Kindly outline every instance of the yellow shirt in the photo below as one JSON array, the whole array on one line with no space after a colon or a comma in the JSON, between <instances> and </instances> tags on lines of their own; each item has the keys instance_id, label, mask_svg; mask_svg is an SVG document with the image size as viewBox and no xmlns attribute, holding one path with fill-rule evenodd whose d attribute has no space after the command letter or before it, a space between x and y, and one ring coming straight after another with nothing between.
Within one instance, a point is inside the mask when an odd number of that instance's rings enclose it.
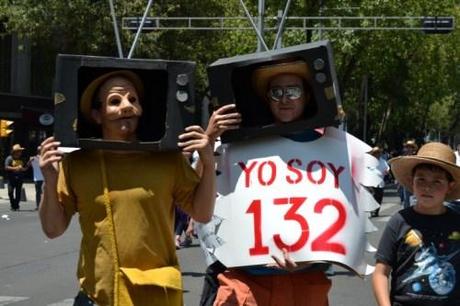
<instances>
[{"instance_id":1,"label":"yellow shirt","mask_svg":"<svg viewBox=\"0 0 460 306\"><path fill-rule=\"evenodd\" d=\"M120 305L182 305L182 285L173 236L174 216L174 202L187 212L191 211L194 192L200 179L179 152L156 152L122 153L104 152L110 202L112 209L120 270L118 299ZM82 289L99 305L113 305L114 270L112 248L112 230L108 221L103 194L103 183L99 151L78 151L66 156L61 164L58 186L59 199L64 205L66 216L70 219L74 213L78 211L82 235L78 272L78 276Z\"/></svg>"}]
</instances>

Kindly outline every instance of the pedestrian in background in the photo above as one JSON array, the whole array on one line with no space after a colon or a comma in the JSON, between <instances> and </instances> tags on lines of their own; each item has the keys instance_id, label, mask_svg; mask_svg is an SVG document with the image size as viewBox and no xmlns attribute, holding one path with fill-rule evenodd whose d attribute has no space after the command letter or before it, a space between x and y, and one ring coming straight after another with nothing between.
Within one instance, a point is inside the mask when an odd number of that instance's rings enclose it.
<instances>
[{"instance_id":1,"label":"pedestrian in background","mask_svg":"<svg viewBox=\"0 0 460 306\"><path fill-rule=\"evenodd\" d=\"M178 207L176 205L175 210L175 241L176 249L180 249L180 248L189 246L192 242L192 238L187 232L188 227L189 225L190 219L189 215ZM185 234L183 241L182 239L182 235Z\"/></svg>"},{"instance_id":2,"label":"pedestrian in background","mask_svg":"<svg viewBox=\"0 0 460 306\"><path fill-rule=\"evenodd\" d=\"M401 200L403 205L403 208L407 208L411 205L411 201L412 193L406 188L400 184L399 183L399 188ZM404 156L415 155L417 151L418 147L414 139L413 139L406 141L403 146L403 150L402 155Z\"/></svg>"},{"instance_id":3,"label":"pedestrian in background","mask_svg":"<svg viewBox=\"0 0 460 306\"><path fill-rule=\"evenodd\" d=\"M460 165L460 144L457 144L456 150L455 153L456 159L456 163L459 167Z\"/></svg>"},{"instance_id":4,"label":"pedestrian in background","mask_svg":"<svg viewBox=\"0 0 460 306\"><path fill-rule=\"evenodd\" d=\"M31 157L30 159L30 163L32 167L33 171L33 177L35 188L36 210L38 210L40 201L41 199L42 191L43 179L43 175L39 166L39 159L41 146L38 146L36 155Z\"/></svg>"},{"instance_id":5,"label":"pedestrian in background","mask_svg":"<svg viewBox=\"0 0 460 306\"><path fill-rule=\"evenodd\" d=\"M460 198L460 168L455 163L455 155L450 147L442 143L434 142L422 146L416 155L400 156L389 161L396 179L403 186L415 194L416 198L416 204L400 211L390 219L381 238L376 256L376 265L372 280L375 297L379 306L425 305L436 306L450 306L459 305L460 297L460 215L444 205L444 201Z\"/></svg>"},{"instance_id":6,"label":"pedestrian in background","mask_svg":"<svg viewBox=\"0 0 460 306\"><path fill-rule=\"evenodd\" d=\"M460 213L460 197L459 199L455 199L449 202L448 204L449 208L450 208L459 213ZM460 144L457 144L456 151L455 150L456 164L458 166L460 166Z\"/></svg>"},{"instance_id":7,"label":"pedestrian in background","mask_svg":"<svg viewBox=\"0 0 460 306\"><path fill-rule=\"evenodd\" d=\"M366 165L366 171L368 171L380 179L371 186L365 186L373 196L375 200L379 205L377 209L371 212L371 217L377 217L379 214L380 207L383 199L385 182L385 177L389 171L389 167L386 161L382 156L382 149L378 146L374 146L372 150L367 153L377 159L378 163L370 165Z\"/></svg>"},{"instance_id":8,"label":"pedestrian in background","mask_svg":"<svg viewBox=\"0 0 460 306\"><path fill-rule=\"evenodd\" d=\"M21 159L24 148L18 144L12 145L11 154L5 160L4 166L8 181L8 193L11 209L12 211L16 211L20 210L19 201L20 203L24 175L25 171L29 168L29 164L24 165L23 159Z\"/></svg>"}]
</instances>

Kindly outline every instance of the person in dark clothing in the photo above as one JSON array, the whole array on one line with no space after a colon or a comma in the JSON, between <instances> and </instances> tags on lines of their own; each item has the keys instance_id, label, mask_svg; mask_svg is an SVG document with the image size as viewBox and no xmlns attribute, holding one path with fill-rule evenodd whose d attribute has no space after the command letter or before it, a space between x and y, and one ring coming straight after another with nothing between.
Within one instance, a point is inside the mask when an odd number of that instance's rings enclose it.
<instances>
[{"instance_id":1,"label":"person in dark clothing","mask_svg":"<svg viewBox=\"0 0 460 306\"><path fill-rule=\"evenodd\" d=\"M422 305L427 306L450 306L459 305L460 295L460 225L460 215L444 205L445 201L460 198L460 168L455 163L455 155L450 147L441 143L434 142L423 145L417 154L398 157L389 161L396 179L403 186L415 195L416 201L415 205L404 209L395 214L389 221L381 238L376 256L376 264L373 276L373 288L378 306Z\"/></svg>"},{"instance_id":2,"label":"person in dark clothing","mask_svg":"<svg viewBox=\"0 0 460 306\"><path fill-rule=\"evenodd\" d=\"M23 177L25 172L28 168L29 164L25 165L21 159L22 151L25 149L18 144L14 144L11 150L11 154L5 160L5 170L8 181L8 194L10 202L10 207L12 211L18 211L20 208L19 203L21 199L21 194L23 182Z\"/></svg>"}]
</instances>

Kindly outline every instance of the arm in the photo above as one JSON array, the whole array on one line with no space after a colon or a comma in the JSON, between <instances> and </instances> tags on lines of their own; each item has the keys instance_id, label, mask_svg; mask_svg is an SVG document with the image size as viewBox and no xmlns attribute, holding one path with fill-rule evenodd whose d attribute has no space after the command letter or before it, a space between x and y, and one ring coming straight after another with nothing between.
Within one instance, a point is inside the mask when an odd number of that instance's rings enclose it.
<instances>
[{"instance_id":1,"label":"arm","mask_svg":"<svg viewBox=\"0 0 460 306\"><path fill-rule=\"evenodd\" d=\"M391 267L383 262L377 262L372 278L372 284L375 297L378 305L381 306L391 306L389 292L389 275L391 271Z\"/></svg>"},{"instance_id":2,"label":"arm","mask_svg":"<svg viewBox=\"0 0 460 306\"><path fill-rule=\"evenodd\" d=\"M215 172L215 165L213 149L215 140L225 131L231 129L237 129L241 120L241 115L235 111L236 104L229 104L223 106L213 113L209 121L208 126L205 133L200 126L192 126L187 128L185 133L179 136L179 146L185 152L192 152L197 149L199 156L196 172L200 175L201 179L196 191L193 202L193 212L191 216L197 222L205 223L210 222L214 209L216 191Z\"/></svg>"},{"instance_id":3,"label":"arm","mask_svg":"<svg viewBox=\"0 0 460 306\"><path fill-rule=\"evenodd\" d=\"M190 218L187 228L185 233L186 233L187 236L192 237L190 236L195 236L194 227L194 219L192 218Z\"/></svg>"},{"instance_id":4,"label":"arm","mask_svg":"<svg viewBox=\"0 0 460 306\"><path fill-rule=\"evenodd\" d=\"M214 111L211 116L209 120L208 125L206 129L206 135L208 135L211 147L214 148L214 144L217 138L221 136L225 131L238 129L241 122L241 114L236 111L236 104L227 104ZM202 166L200 158L197 162L196 171L201 177Z\"/></svg>"},{"instance_id":5,"label":"arm","mask_svg":"<svg viewBox=\"0 0 460 306\"><path fill-rule=\"evenodd\" d=\"M55 238L63 234L67 228L70 220L66 217L63 205L58 199L57 186L59 171L59 167L58 163L62 160L63 153L57 150L59 142L55 141L53 137L50 137L43 141L41 145L40 159L39 164L43 174L44 180L43 194L39 209L39 215L43 231L48 238Z\"/></svg>"},{"instance_id":6,"label":"arm","mask_svg":"<svg viewBox=\"0 0 460 306\"><path fill-rule=\"evenodd\" d=\"M32 156L32 158L31 156L26 164L25 169L25 170L29 169L31 167L33 160L37 157Z\"/></svg>"},{"instance_id":7,"label":"arm","mask_svg":"<svg viewBox=\"0 0 460 306\"><path fill-rule=\"evenodd\" d=\"M214 208L216 189L214 161L213 151L209 141L209 137L204 132L200 126L191 126L186 128L184 133L179 136L179 141L178 146L181 147L184 152L192 152L196 150L198 151L201 162L202 168L201 178L195 191L193 199L193 208L190 216L195 220L199 222L205 223L209 222L213 214Z\"/></svg>"},{"instance_id":8,"label":"arm","mask_svg":"<svg viewBox=\"0 0 460 306\"><path fill-rule=\"evenodd\" d=\"M23 167L19 165L17 166L12 166L13 158L12 160L11 155L9 158L8 156L5 162L5 169L6 171L17 172L22 171L22 169Z\"/></svg>"}]
</instances>

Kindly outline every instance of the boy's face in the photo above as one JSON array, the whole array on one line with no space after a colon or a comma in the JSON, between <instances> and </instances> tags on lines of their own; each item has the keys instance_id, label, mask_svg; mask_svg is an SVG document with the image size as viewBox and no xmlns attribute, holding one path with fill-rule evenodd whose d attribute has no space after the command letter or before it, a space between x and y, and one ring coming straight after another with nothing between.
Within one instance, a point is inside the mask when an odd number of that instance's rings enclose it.
<instances>
[{"instance_id":1,"label":"boy's face","mask_svg":"<svg viewBox=\"0 0 460 306\"><path fill-rule=\"evenodd\" d=\"M291 74L282 74L277 76L276 76L270 81L267 93L267 97L270 109L275 119L275 123L286 123L295 121L301 119L304 113L305 106L310 96L305 91L302 78Z\"/></svg>"},{"instance_id":2,"label":"boy's face","mask_svg":"<svg viewBox=\"0 0 460 306\"><path fill-rule=\"evenodd\" d=\"M442 208L446 196L451 190L453 188L454 182L449 182L446 174L443 170L435 171L421 168L423 169L417 169L413 178L413 190L417 200L417 206L423 212L429 212L437 209Z\"/></svg>"},{"instance_id":3,"label":"boy's face","mask_svg":"<svg viewBox=\"0 0 460 306\"><path fill-rule=\"evenodd\" d=\"M126 78L119 76L115 76L105 81L102 85L98 93L98 98L101 102L101 106L99 110L93 110L92 114L95 121L102 126L102 130L103 138L109 140L118 140L131 141L136 139L136 132L139 118L142 114L142 109L137 92L133 84Z\"/></svg>"}]
</instances>

